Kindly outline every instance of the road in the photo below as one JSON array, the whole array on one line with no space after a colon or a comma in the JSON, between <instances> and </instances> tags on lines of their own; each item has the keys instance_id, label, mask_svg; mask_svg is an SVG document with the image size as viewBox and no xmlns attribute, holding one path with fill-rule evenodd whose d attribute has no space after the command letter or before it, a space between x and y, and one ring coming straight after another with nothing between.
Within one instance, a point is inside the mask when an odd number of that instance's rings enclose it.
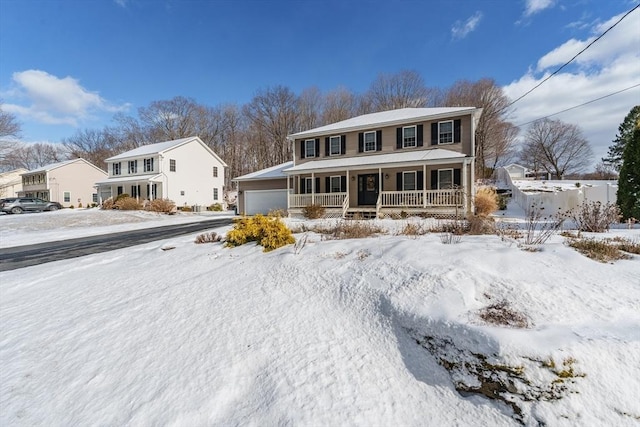
<instances>
[{"instance_id":1,"label":"road","mask_svg":"<svg viewBox=\"0 0 640 427\"><path fill-rule=\"evenodd\" d=\"M5 248L0 248L0 271L7 271L40 264L114 250L205 230L225 226L232 224L233 218L227 217L186 224L164 226L95 236L91 236L60 241L43 243L24 246Z\"/></svg>"}]
</instances>

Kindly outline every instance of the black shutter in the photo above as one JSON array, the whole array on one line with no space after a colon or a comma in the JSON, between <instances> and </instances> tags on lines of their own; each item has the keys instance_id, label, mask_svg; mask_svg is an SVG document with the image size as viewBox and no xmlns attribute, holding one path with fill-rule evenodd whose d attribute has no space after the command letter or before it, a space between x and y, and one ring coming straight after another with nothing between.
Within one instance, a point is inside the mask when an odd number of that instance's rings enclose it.
<instances>
[{"instance_id":1,"label":"black shutter","mask_svg":"<svg viewBox=\"0 0 640 427\"><path fill-rule=\"evenodd\" d=\"M402 128L397 128L397 135L396 148L399 149L403 148L402 133Z\"/></svg>"},{"instance_id":2,"label":"black shutter","mask_svg":"<svg viewBox=\"0 0 640 427\"><path fill-rule=\"evenodd\" d=\"M331 192L331 190L330 177L325 177L325 192L327 193Z\"/></svg>"},{"instance_id":3,"label":"black shutter","mask_svg":"<svg viewBox=\"0 0 640 427\"><path fill-rule=\"evenodd\" d=\"M437 122L431 124L431 145L437 145L438 143L438 124Z\"/></svg>"},{"instance_id":4,"label":"black shutter","mask_svg":"<svg viewBox=\"0 0 640 427\"><path fill-rule=\"evenodd\" d=\"M381 151L382 147L382 132L383 131L379 130L377 131L376 132L376 151Z\"/></svg>"},{"instance_id":5,"label":"black shutter","mask_svg":"<svg viewBox=\"0 0 640 427\"><path fill-rule=\"evenodd\" d=\"M419 124L421 125L417 125L417 146L419 146L419 147L423 146L423 125Z\"/></svg>"},{"instance_id":6,"label":"black shutter","mask_svg":"<svg viewBox=\"0 0 640 427\"><path fill-rule=\"evenodd\" d=\"M341 192L345 192L347 191L346 189L347 179L346 174L345 176L341 176Z\"/></svg>"},{"instance_id":7,"label":"black shutter","mask_svg":"<svg viewBox=\"0 0 640 427\"><path fill-rule=\"evenodd\" d=\"M321 139L317 138L315 140L315 156L319 158L320 156L320 140Z\"/></svg>"},{"instance_id":8,"label":"black shutter","mask_svg":"<svg viewBox=\"0 0 640 427\"><path fill-rule=\"evenodd\" d=\"M301 178L300 181L300 194L306 194L306 180L305 178Z\"/></svg>"},{"instance_id":9,"label":"black shutter","mask_svg":"<svg viewBox=\"0 0 640 427\"><path fill-rule=\"evenodd\" d=\"M424 178L424 174L423 171L417 171L416 178L417 182L416 185L416 189L419 190L423 190L424 188L423 182Z\"/></svg>"},{"instance_id":10,"label":"black shutter","mask_svg":"<svg viewBox=\"0 0 640 427\"><path fill-rule=\"evenodd\" d=\"M438 171L436 170L432 170L431 173L431 189L434 190L438 188Z\"/></svg>"},{"instance_id":11,"label":"black shutter","mask_svg":"<svg viewBox=\"0 0 640 427\"><path fill-rule=\"evenodd\" d=\"M461 185L461 169L458 168L453 170L453 175L454 185L458 186L459 188Z\"/></svg>"},{"instance_id":12,"label":"black shutter","mask_svg":"<svg viewBox=\"0 0 640 427\"><path fill-rule=\"evenodd\" d=\"M301 140L301 153L300 155L301 159L304 159L305 157L305 139Z\"/></svg>"},{"instance_id":13,"label":"black shutter","mask_svg":"<svg viewBox=\"0 0 640 427\"><path fill-rule=\"evenodd\" d=\"M461 142L461 121L461 119L454 120L454 128L453 132L454 134L454 138L453 142L456 143Z\"/></svg>"},{"instance_id":14,"label":"black shutter","mask_svg":"<svg viewBox=\"0 0 640 427\"><path fill-rule=\"evenodd\" d=\"M358 150L359 152L363 152L364 150L364 140L363 133L359 133L358 136Z\"/></svg>"},{"instance_id":15,"label":"black shutter","mask_svg":"<svg viewBox=\"0 0 640 427\"><path fill-rule=\"evenodd\" d=\"M341 154L346 154L346 135L341 135Z\"/></svg>"},{"instance_id":16,"label":"black shutter","mask_svg":"<svg viewBox=\"0 0 640 427\"><path fill-rule=\"evenodd\" d=\"M330 156L330 139L329 137L325 137L325 156L328 157Z\"/></svg>"},{"instance_id":17,"label":"black shutter","mask_svg":"<svg viewBox=\"0 0 640 427\"><path fill-rule=\"evenodd\" d=\"M320 178L318 177L316 177L316 188L313 189L314 194L315 193L319 193L320 191Z\"/></svg>"},{"instance_id":18,"label":"black shutter","mask_svg":"<svg viewBox=\"0 0 640 427\"><path fill-rule=\"evenodd\" d=\"M402 191L403 187L403 174L402 172L398 172L396 178L396 190L398 191Z\"/></svg>"}]
</instances>

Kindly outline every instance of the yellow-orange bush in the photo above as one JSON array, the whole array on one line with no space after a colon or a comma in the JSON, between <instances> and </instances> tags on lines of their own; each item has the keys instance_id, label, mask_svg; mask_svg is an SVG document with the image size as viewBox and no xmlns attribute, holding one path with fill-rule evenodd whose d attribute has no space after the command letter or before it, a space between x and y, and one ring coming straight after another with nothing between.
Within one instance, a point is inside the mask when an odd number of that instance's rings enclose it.
<instances>
[{"instance_id":1,"label":"yellow-orange bush","mask_svg":"<svg viewBox=\"0 0 640 427\"><path fill-rule=\"evenodd\" d=\"M142 209L142 205L138 201L137 199L130 197L124 197L117 200L114 204L114 209L127 210L138 210Z\"/></svg>"},{"instance_id":2,"label":"yellow-orange bush","mask_svg":"<svg viewBox=\"0 0 640 427\"><path fill-rule=\"evenodd\" d=\"M146 208L148 210L154 212L166 213L170 213L174 211L176 207L175 203L168 199L154 199L149 202Z\"/></svg>"},{"instance_id":3,"label":"yellow-orange bush","mask_svg":"<svg viewBox=\"0 0 640 427\"><path fill-rule=\"evenodd\" d=\"M487 216L494 212L498 209L498 198L496 193L494 189L487 187L478 189L476 193L475 199L475 203L476 215L481 216Z\"/></svg>"},{"instance_id":4,"label":"yellow-orange bush","mask_svg":"<svg viewBox=\"0 0 640 427\"><path fill-rule=\"evenodd\" d=\"M295 240L289 228L277 217L266 217L262 215L257 215L252 217L244 217L235 221L234 228L227 233L226 238L226 245L230 247L238 246L253 241L264 247L264 253L286 245L295 243Z\"/></svg>"}]
</instances>

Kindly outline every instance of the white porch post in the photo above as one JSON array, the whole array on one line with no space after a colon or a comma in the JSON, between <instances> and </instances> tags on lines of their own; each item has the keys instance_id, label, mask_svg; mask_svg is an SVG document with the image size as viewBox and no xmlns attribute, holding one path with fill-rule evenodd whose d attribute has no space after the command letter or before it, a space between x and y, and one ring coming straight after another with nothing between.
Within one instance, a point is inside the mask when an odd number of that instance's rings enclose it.
<instances>
[{"instance_id":1,"label":"white porch post","mask_svg":"<svg viewBox=\"0 0 640 427\"><path fill-rule=\"evenodd\" d=\"M315 204L315 189L316 191L315 184L315 173L312 172L311 174L312 182L312 186L311 184L312 190L312 201L311 199L312 205Z\"/></svg>"},{"instance_id":2,"label":"white porch post","mask_svg":"<svg viewBox=\"0 0 640 427\"><path fill-rule=\"evenodd\" d=\"M347 168L346 173L346 187L347 197L349 201L349 208L350 206L350 172Z\"/></svg>"},{"instance_id":3,"label":"white porch post","mask_svg":"<svg viewBox=\"0 0 640 427\"><path fill-rule=\"evenodd\" d=\"M287 175L287 210L291 209L290 208L290 181L292 177Z\"/></svg>"},{"instance_id":4,"label":"white porch post","mask_svg":"<svg viewBox=\"0 0 640 427\"><path fill-rule=\"evenodd\" d=\"M468 211L468 193L469 187L467 183L467 161L466 158L463 162L462 167L462 183L464 190L464 197L463 206L465 214L465 216Z\"/></svg>"},{"instance_id":5,"label":"white porch post","mask_svg":"<svg viewBox=\"0 0 640 427\"><path fill-rule=\"evenodd\" d=\"M423 204L423 208L426 208L426 184L427 180L426 171L426 164L423 164L423 198L422 196Z\"/></svg>"}]
</instances>

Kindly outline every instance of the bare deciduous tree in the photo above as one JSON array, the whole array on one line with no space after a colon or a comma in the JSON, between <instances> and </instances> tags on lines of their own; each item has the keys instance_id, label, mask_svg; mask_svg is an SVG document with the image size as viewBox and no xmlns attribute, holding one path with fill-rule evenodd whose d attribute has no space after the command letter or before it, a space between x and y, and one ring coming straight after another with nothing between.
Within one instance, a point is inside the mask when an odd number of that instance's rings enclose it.
<instances>
[{"instance_id":1,"label":"bare deciduous tree","mask_svg":"<svg viewBox=\"0 0 640 427\"><path fill-rule=\"evenodd\" d=\"M320 91L317 87L314 86L306 89L305 88L299 96L297 101L298 119L298 124L297 131L301 131L310 129L320 126L320 121L321 109L323 101L322 95Z\"/></svg>"},{"instance_id":2,"label":"bare deciduous tree","mask_svg":"<svg viewBox=\"0 0 640 427\"><path fill-rule=\"evenodd\" d=\"M581 172L590 164L593 153L588 142L577 125L565 123L559 120L543 119L533 123L526 132L524 143L520 156L527 166L534 170L542 169L551 174L557 179L562 179L566 175Z\"/></svg>"},{"instance_id":3,"label":"bare deciduous tree","mask_svg":"<svg viewBox=\"0 0 640 427\"><path fill-rule=\"evenodd\" d=\"M327 93L324 98L324 105L322 113L322 125L334 123L348 119L356 115L357 99L356 95L347 89L342 87L336 89Z\"/></svg>"},{"instance_id":4,"label":"bare deciduous tree","mask_svg":"<svg viewBox=\"0 0 640 427\"><path fill-rule=\"evenodd\" d=\"M39 143L33 144L20 144L9 152L3 160L4 168L11 169L25 168L31 170L39 168L43 166L62 161L68 158L63 146L57 144Z\"/></svg>"},{"instance_id":5,"label":"bare deciduous tree","mask_svg":"<svg viewBox=\"0 0 640 427\"><path fill-rule=\"evenodd\" d=\"M517 128L506 120L508 113L509 100L493 79L485 78L474 82L463 80L457 82L444 93L443 100L443 106L454 107L476 107L484 109L476 129L476 144L475 148L476 164L476 173L479 178L486 178L486 167L493 167L504 162L507 158L512 157L517 133Z\"/></svg>"},{"instance_id":6,"label":"bare deciduous tree","mask_svg":"<svg viewBox=\"0 0 640 427\"><path fill-rule=\"evenodd\" d=\"M121 133L121 129L107 127L102 130L81 130L69 138L65 138L62 142L67 151L70 158L83 158L99 168L106 170L106 166L105 159L131 148L124 149L125 144Z\"/></svg>"},{"instance_id":7,"label":"bare deciduous tree","mask_svg":"<svg viewBox=\"0 0 640 427\"><path fill-rule=\"evenodd\" d=\"M14 115L3 110L2 107L2 103L0 103L0 139L3 139L7 137L17 137L20 135L21 129L20 123L19 123Z\"/></svg>"},{"instance_id":8,"label":"bare deciduous tree","mask_svg":"<svg viewBox=\"0 0 640 427\"><path fill-rule=\"evenodd\" d=\"M370 86L365 96L369 104L365 109L372 109L364 112L375 112L402 108L421 107L425 107L428 105L429 91L425 85L422 76L416 71L404 70L394 74L380 74Z\"/></svg>"}]
</instances>

